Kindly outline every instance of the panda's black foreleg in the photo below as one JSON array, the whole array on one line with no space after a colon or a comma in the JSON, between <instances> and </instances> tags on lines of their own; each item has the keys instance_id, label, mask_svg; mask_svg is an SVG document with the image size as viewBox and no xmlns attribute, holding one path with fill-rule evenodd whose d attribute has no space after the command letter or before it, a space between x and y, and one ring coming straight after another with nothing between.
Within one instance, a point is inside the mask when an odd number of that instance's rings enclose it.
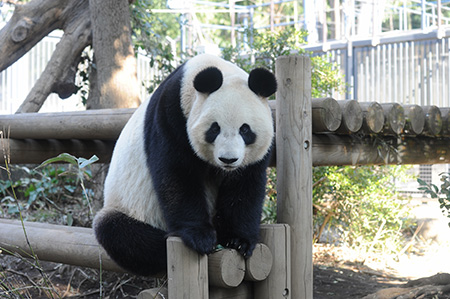
<instances>
[{"instance_id":1,"label":"panda's black foreleg","mask_svg":"<svg viewBox=\"0 0 450 299\"><path fill-rule=\"evenodd\" d=\"M192 168L186 172L186 168L178 168L178 169L167 173L167 176L161 175L159 179L163 179L155 184L155 188L158 192L160 202L168 228L169 235L179 236L187 246L201 254L207 254L212 252L215 248L217 244L216 232L212 223L209 213L203 184L202 173L194 173L200 170Z\"/></svg>"},{"instance_id":2,"label":"panda's black foreleg","mask_svg":"<svg viewBox=\"0 0 450 299\"><path fill-rule=\"evenodd\" d=\"M153 275L166 270L167 264L166 241L166 232L155 228L147 224L132 218L120 212L113 210L99 212L94 222L94 229L97 240L116 263L124 269L136 274L146 276Z\"/></svg>"},{"instance_id":3,"label":"panda's black foreleg","mask_svg":"<svg viewBox=\"0 0 450 299\"><path fill-rule=\"evenodd\" d=\"M219 189L219 193L217 207L217 212L214 221L218 236L218 242L225 247L237 249L244 257L250 257L256 244L259 240L259 235L262 207L265 195L266 173L266 167L264 163L253 165L237 173L227 176Z\"/></svg>"}]
</instances>

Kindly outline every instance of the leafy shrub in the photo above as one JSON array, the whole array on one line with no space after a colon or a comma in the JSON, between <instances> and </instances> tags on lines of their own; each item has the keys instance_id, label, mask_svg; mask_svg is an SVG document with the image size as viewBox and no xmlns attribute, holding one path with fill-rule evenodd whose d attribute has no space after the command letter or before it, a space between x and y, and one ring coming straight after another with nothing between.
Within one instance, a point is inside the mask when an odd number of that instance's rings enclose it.
<instances>
[{"instance_id":1,"label":"leafy shrub","mask_svg":"<svg viewBox=\"0 0 450 299\"><path fill-rule=\"evenodd\" d=\"M340 233L337 240L327 240L335 242L344 242L353 247L370 251L396 251L402 242L402 232L412 224L407 220L408 209L405 204L407 200L397 195L395 188L395 181L406 177L407 166L384 166L345 166L313 167L313 197L315 232L316 242L325 227L332 228ZM276 171L275 167L268 172L267 196L263 210L263 222L268 223L276 222Z\"/></svg>"},{"instance_id":2,"label":"leafy shrub","mask_svg":"<svg viewBox=\"0 0 450 299\"><path fill-rule=\"evenodd\" d=\"M0 202L0 214L10 217L18 217L20 212L25 218L42 221L49 221L73 225L74 214L88 216L87 222L90 222L92 214L89 198L93 196L93 190L85 187L84 182L92 177L92 172L88 166L97 160L95 156L89 160L81 158L76 158L67 154L62 154L59 156L48 160L43 163L37 168L31 169L25 166L16 166L11 170L19 174L20 178L13 180L9 178L6 180L0 180L0 194L2 198ZM53 162L69 162L69 164L64 164L52 165ZM87 224L85 218L80 224ZM80 220L81 216L76 218Z\"/></svg>"},{"instance_id":3,"label":"leafy shrub","mask_svg":"<svg viewBox=\"0 0 450 299\"><path fill-rule=\"evenodd\" d=\"M397 195L395 188L395 181L399 178L405 178L407 166L388 166L351 166L315 167L313 173L314 181L319 183L313 189L313 200L315 211L315 219L317 223L322 223L322 227L329 225L338 228L344 241L353 247L364 247L368 250L395 251L401 244L403 230L408 227L409 223L406 219L408 210L405 204L407 200ZM318 237L319 232L315 235Z\"/></svg>"},{"instance_id":4,"label":"leafy shrub","mask_svg":"<svg viewBox=\"0 0 450 299\"><path fill-rule=\"evenodd\" d=\"M433 184L429 184L421 179L417 179L417 180L421 187L417 188L423 191L428 194L433 198L438 199L440 206L441 211L444 216L448 217L450 221L450 177L450 172L444 172L439 174L441 182L440 188ZM449 227L450 223L449 221Z\"/></svg>"}]
</instances>

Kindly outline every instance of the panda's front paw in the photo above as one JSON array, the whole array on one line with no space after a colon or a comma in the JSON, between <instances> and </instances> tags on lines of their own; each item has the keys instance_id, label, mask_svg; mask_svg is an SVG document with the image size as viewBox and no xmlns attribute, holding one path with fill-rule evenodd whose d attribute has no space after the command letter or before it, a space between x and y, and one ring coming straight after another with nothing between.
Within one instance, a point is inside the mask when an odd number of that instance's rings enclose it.
<instances>
[{"instance_id":1,"label":"panda's front paw","mask_svg":"<svg viewBox=\"0 0 450 299\"><path fill-rule=\"evenodd\" d=\"M246 258L250 257L251 256L256 245L256 242L253 242L249 240L240 238L231 238L225 243L225 247L235 249L242 255Z\"/></svg>"},{"instance_id":2,"label":"panda's front paw","mask_svg":"<svg viewBox=\"0 0 450 299\"><path fill-rule=\"evenodd\" d=\"M212 253L215 249L217 242L216 232L213 228L207 227L193 227L189 228L185 228L178 231L173 234L180 237L186 245L200 254L207 254Z\"/></svg>"}]
</instances>

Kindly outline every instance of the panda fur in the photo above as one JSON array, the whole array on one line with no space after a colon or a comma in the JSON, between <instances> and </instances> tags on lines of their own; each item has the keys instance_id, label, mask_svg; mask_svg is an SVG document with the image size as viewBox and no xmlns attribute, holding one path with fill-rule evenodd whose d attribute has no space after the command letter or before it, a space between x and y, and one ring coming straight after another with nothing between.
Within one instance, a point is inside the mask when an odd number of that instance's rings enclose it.
<instances>
[{"instance_id":1,"label":"panda fur","mask_svg":"<svg viewBox=\"0 0 450 299\"><path fill-rule=\"evenodd\" d=\"M275 76L265 69L255 69L249 74L233 64L214 56L203 54L189 60L178 68L163 81L154 94L137 109L124 128L116 144L104 188L104 206L96 215L93 226L97 240L116 263L128 271L142 275L153 275L166 269L166 238L172 235L180 237L186 245L201 254L211 253L217 244L236 249L245 257L250 256L259 237L259 227L266 183L266 171L274 135L272 118L267 98L277 90Z\"/></svg>"}]
</instances>

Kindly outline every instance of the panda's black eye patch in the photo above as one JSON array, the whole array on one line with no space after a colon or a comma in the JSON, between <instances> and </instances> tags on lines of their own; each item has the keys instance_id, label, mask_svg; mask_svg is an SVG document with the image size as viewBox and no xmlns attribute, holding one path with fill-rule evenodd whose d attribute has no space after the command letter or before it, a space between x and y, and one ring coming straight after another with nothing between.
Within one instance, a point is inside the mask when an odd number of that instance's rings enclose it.
<instances>
[{"instance_id":1,"label":"panda's black eye patch","mask_svg":"<svg viewBox=\"0 0 450 299\"><path fill-rule=\"evenodd\" d=\"M256 134L253 132L248 124L244 124L240 127L239 132L243 139L246 145L248 145L253 144L256 140Z\"/></svg>"},{"instance_id":2,"label":"panda's black eye patch","mask_svg":"<svg viewBox=\"0 0 450 299\"><path fill-rule=\"evenodd\" d=\"M205 141L209 143L213 143L218 135L220 134L220 127L217 122L215 122L211 124L210 128L206 131L205 136Z\"/></svg>"}]
</instances>

